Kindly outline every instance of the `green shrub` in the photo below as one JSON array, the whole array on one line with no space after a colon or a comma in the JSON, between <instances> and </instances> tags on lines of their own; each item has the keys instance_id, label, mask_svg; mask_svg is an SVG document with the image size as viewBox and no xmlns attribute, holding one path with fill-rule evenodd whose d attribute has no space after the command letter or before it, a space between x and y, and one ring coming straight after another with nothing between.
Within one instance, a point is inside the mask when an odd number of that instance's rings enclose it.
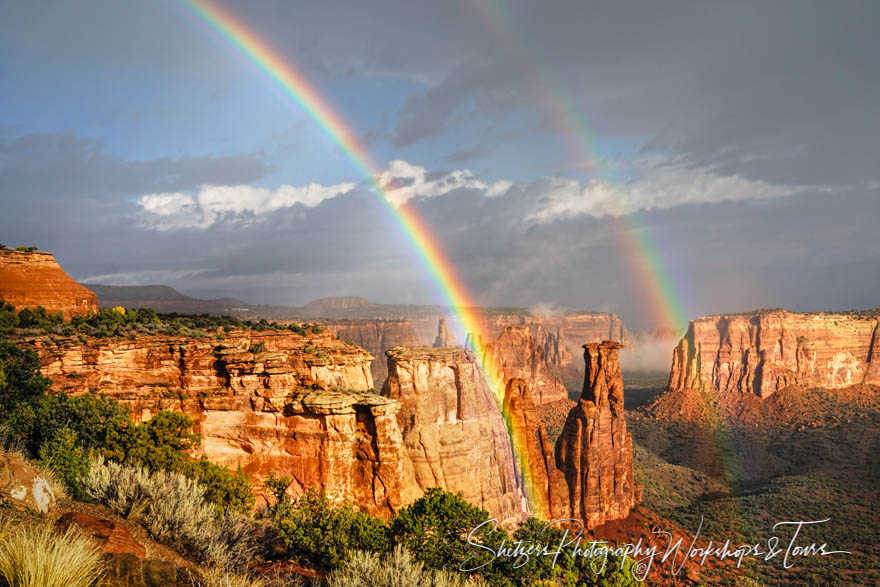
<instances>
[{"instance_id":1,"label":"green shrub","mask_svg":"<svg viewBox=\"0 0 880 587\"><path fill-rule=\"evenodd\" d=\"M225 511L245 513L250 512L254 506L255 500L249 479L240 469L234 472L225 467L212 463L203 457L202 459L188 463L183 470L186 475L197 479L205 490L205 497Z\"/></svg>"},{"instance_id":2,"label":"green shrub","mask_svg":"<svg viewBox=\"0 0 880 587\"><path fill-rule=\"evenodd\" d=\"M180 471L190 462L190 457L184 452L192 449L199 445L200 439L198 435L191 432L193 422L189 417L175 412L161 411L147 421L137 426L135 441L133 445L129 450L125 460L142 464L154 471L163 470Z\"/></svg>"},{"instance_id":3,"label":"green shrub","mask_svg":"<svg viewBox=\"0 0 880 587\"><path fill-rule=\"evenodd\" d=\"M50 380L40 374L40 361L37 353L29 349L23 349L6 340L0 340L0 414L5 414L22 403L31 403L43 396L50 386Z\"/></svg>"},{"instance_id":4,"label":"green shrub","mask_svg":"<svg viewBox=\"0 0 880 587\"><path fill-rule=\"evenodd\" d=\"M325 497L312 488L296 500L285 500L276 505L273 520L286 547L292 556L323 569L334 569L354 550L385 552L390 546L388 529L384 522L364 512L354 510L348 503L336 507Z\"/></svg>"},{"instance_id":5,"label":"green shrub","mask_svg":"<svg viewBox=\"0 0 880 587\"><path fill-rule=\"evenodd\" d=\"M266 346L264 342L259 342L250 347L250 351L255 354L257 354L265 352L266 348Z\"/></svg>"},{"instance_id":6,"label":"green shrub","mask_svg":"<svg viewBox=\"0 0 880 587\"><path fill-rule=\"evenodd\" d=\"M467 545L466 538L468 533L482 523L490 519L487 512L470 504L460 497L438 488L429 488L423 497L401 511L391 522L391 531L395 544L403 544L421 561L431 568L438 569L448 567L457 568L470 557L477 554L474 547ZM491 526L483 526L483 531L475 536L485 542L489 537Z\"/></svg>"},{"instance_id":7,"label":"green shrub","mask_svg":"<svg viewBox=\"0 0 880 587\"><path fill-rule=\"evenodd\" d=\"M88 474L90 459L90 451L77 444L76 433L68 428L64 428L51 440L40 447L39 458L42 465L52 471L56 479L61 482L70 497L80 500L84 499L88 496L82 483L83 478Z\"/></svg>"}]
</instances>

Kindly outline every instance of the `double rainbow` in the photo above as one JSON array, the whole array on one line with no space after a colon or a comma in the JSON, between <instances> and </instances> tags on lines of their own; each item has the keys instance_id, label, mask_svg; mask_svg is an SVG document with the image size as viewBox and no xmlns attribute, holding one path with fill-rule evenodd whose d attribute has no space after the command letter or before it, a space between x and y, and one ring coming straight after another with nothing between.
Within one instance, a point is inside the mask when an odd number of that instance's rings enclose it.
<instances>
[{"instance_id":1,"label":"double rainbow","mask_svg":"<svg viewBox=\"0 0 880 587\"><path fill-rule=\"evenodd\" d=\"M499 367L490 355L481 317L474 302L453 270L452 265L424 223L408 205L395 206L392 197L393 187L381 184L378 179L382 169L374 160L345 120L293 64L274 50L239 18L212 0L180 0L201 20L232 45L272 82L289 100L303 111L336 143L379 195L429 272L440 293L464 331L471 334L471 348L483 370L487 382L498 405L504 407L505 382ZM532 468L526 448L528 431L522 430L503 408L502 413L510 435L515 460L520 475L524 493L533 514L547 518L546 498L542 497L542 488L533 487ZM648 287L646 291L654 291L659 288ZM660 287L659 291L667 291L668 287Z\"/></svg>"}]
</instances>

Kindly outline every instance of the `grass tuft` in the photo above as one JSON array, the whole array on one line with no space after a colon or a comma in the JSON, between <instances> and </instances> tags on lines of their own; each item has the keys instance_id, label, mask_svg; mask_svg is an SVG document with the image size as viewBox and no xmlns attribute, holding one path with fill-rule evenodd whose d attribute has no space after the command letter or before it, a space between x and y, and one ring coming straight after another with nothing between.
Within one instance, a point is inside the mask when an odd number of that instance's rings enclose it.
<instances>
[{"instance_id":1,"label":"grass tuft","mask_svg":"<svg viewBox=\"0 0 880 587\"><path fill-rule=\"evenodd\" d=\"M100 550L90 539L72 528L63 533L56 533L50 525L20 525L12 529L7 519L0 524L0 574L11 587L85 587L92 584L103 575L104 571Z\"/></svg>"}]
</instances>

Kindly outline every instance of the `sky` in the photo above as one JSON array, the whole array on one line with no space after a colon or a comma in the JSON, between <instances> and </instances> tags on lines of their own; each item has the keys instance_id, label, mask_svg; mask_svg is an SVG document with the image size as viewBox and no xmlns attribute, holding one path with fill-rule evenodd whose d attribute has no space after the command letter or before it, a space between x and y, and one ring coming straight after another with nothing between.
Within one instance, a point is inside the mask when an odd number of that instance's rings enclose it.
<instances>
[{"instance_id":1,"label":"sky","mask_svg":"<svg viewBox=\"0 0 880 587\"><path fill-rule=\"evenodd\" d=\"M305 76L342 117L381 167L380 180L394 185L393 204L414 209L439 242L475 301L481 305L614 311L632 328L660 327L677 306L681 319L774 306L803 311L880 306L880 40L874 30L880 11L877 2L488 2L308 2L223 0L221 4ZM301 305L320 296L358 295L384 303L437 303L443 301L430 275L363 174L332 140L231 44L220 37L179 0L138 1L24 2L0 0L0 243L49 249L76 280L107 284L167 284L196 297L234 297L253 303ZM664 282L666 316L651 303Z\"/></svg>"}]
</instances>

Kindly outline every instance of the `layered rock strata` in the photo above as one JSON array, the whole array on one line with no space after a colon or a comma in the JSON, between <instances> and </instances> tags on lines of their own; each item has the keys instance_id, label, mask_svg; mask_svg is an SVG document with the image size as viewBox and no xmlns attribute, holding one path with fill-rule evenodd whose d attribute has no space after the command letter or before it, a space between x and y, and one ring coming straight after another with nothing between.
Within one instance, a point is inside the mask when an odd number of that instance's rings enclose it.
<instances>
[{"instance_id":1,"label":"layered rock strata","mask_svg":"<svg viewBox=\"0 0 880 587\"><path fill-rule=\"evenodd\" d=\"M90 290L74 281L56 262L53 255L47 252L24 252L8 250L0 250L0 298L14 305L17 309L43 307L51 314L61 312L66 320L75 315L90 315L98 312L98 297Z\"/></svg>"},{"instance_id":2,"label":"layered rock strata","mask_svg":"<svg viewBox=\"0 0 880 587\"><path fill-rule=\"evenodd\" d=\"M528 386L532 400L537 406L566 399L568 394L562 382L552 374L546 358L545 346L536 342L529 328L525 326L506 327L494 342L486 345L486 356L495 362L495 372L501 372L505 381L514 378L524 380Z\"/></svg>"},{"instance_id":3,"label":"layered rock strata","mask_svg":"<svg viewBox=\"0 0 880 587\"><path fill-rule=\"evenodd\" d=\"M350 341L369 352L375 358L371 364L371 371L376 388L381 388L388 376L387 362L384 354L386 350L399 346L417 347L421 345L409 322L404 320L351 320L349 321L322 321L321 324L335 332L338 338Z\"/></svg>"},{"instance_id":4,"label":"layered rock strata","mask_svg":"<svg viewBox=\"0 0 880 587\"><path fill-rule=\"evenodd\" d=\"M674 351L669 383L670 390L694 390L751 394L764 398L790 385L814 386L837 389L861 383L880 384L880 328L877 316L826 313L818 314L800 314L780 310L743 315L722 315L703 317L691 322L686 333Z\"/></svg>"},{"instance_id":5,"label":"layered rock strata","mask_svg":"<svg viewBox=\"0 0 880 587\"><path fill-rule=\"evenodd\" d=\"M555 445L550 446L545 430L537 422L535 408L525 381L513 378L508 382L505 394L505 407L517 443L518 459L528 495L538 513L551 519L575 518L583 521L585 528L593 528L611 520L626 518L639 499L639 490L634 481L632 453L632 439L626 428L623 406L623 388L618 355L620 344L615 342L585 344L586 376L582 395L578 403L569 413L563 430Z\"/></svg>"},{"instance_id":6,"label":"layered rock strata","mask_svg":"<svg viewBox=\"0 0 880 587\"><path fill-rule=\"evenodd\" d=\"M328 332L305 336L287 332L234 331L218 337L151 336L129 340L40 337L27 341L40 353L43 373L51 378L53 389L76 393L91 391L108 395L129 408L135 420L146 420L162 409L190 415L202 440L200 452L212 461L234 468L241 467L258 485L271 472L292 477L295 494L314 486L333 499L346 499L379 516L391 514L420 496L395 418L401 404L370 392L374 385L368 365L373 358L362 349L339 340Z\"/></svg>"},{"instance_id":7,"label":"layered rock strata","mask_svg":"<svg viewBox=\"0 0 880 587\"><path fill-rule=\"evenodd\" d=\"M488 386L472 353L460 348L397 348L387 351L389 376L382 393L402 404L397 416L405 447L412 462L416 481L422 490L432 487L439 487L462 495L466 500L486 510L503 522L520 519L525 513L526 506L513 460L512 446L497 400Z\"/></svg>"}]
</instances>

